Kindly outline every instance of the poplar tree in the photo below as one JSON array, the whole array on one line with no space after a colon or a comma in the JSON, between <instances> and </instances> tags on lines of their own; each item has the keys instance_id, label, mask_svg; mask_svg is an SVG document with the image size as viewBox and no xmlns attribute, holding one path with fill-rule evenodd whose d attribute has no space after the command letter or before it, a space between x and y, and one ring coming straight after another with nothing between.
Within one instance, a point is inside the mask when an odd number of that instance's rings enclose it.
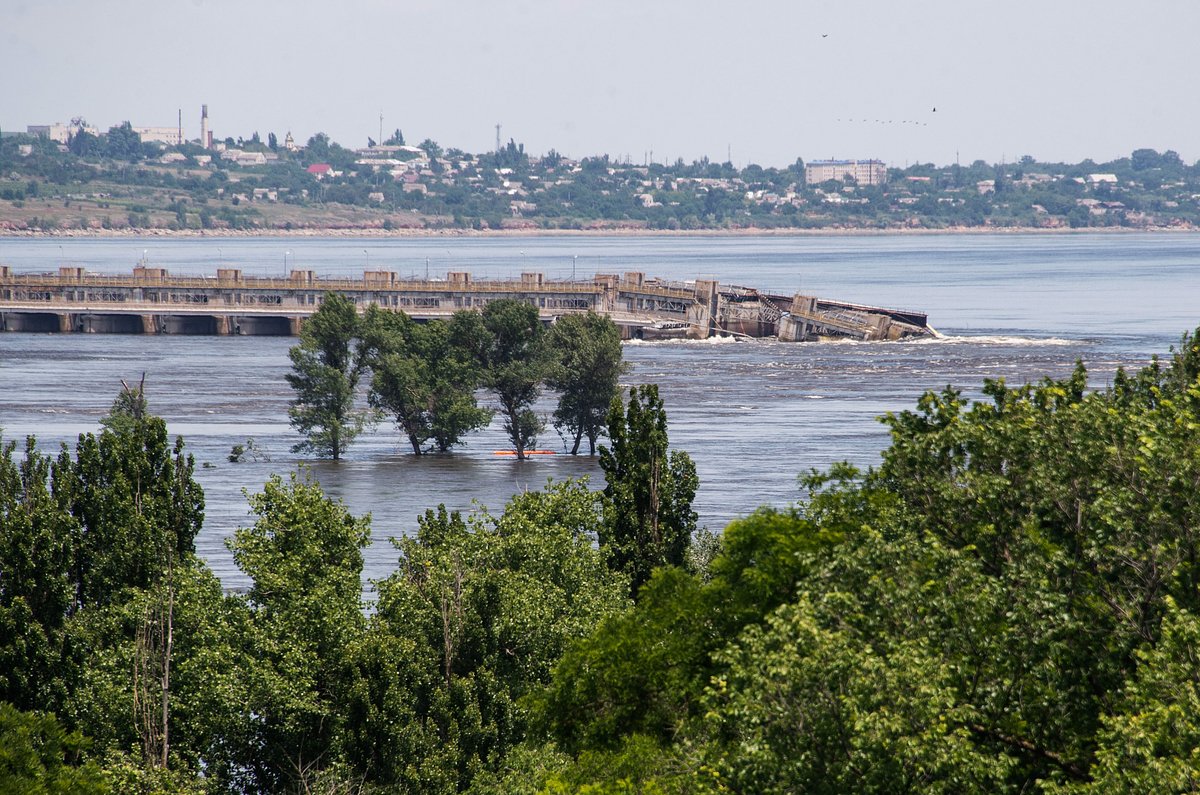
<instances>
[{"instance_id":1,"label":"poplar tree","mask_svg":"<svg viewBox=\"0 0 1200 795\"><path fill-rule=\"evenodd\" d=\"M620 398L613 400L607 426L612 447L600 447L600 462L607 484L603 493L603 524L599 540L608 553L610 566L630 575L632 592L635 596L656 567L667 565L681 566L698 518L691 506L698 483L694 464L687 453L679 451L668 452L667 420L656 384L630 388L628 404L623 408Z\"/></svg>"}]
</instances>

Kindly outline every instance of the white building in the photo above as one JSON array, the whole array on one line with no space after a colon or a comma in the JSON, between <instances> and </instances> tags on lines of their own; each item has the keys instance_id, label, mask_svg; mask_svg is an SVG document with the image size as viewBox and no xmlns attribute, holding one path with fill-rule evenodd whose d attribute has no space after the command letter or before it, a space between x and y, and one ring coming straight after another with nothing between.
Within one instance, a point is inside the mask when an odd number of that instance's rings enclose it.
<instances>
[{"instance_id":1,"label":"white building","mask_svg":"<svg viewBox=\"0 0 1200 795\"><path fill-rule=\"evenodd\" d=\"M63 144L68 143L71 136L78 131L86 132L94 136L100 135L97 128L76 123L67 124L56 123L47 125L27 125L27 134L36 135Z\"/></svg>"},{"instance_id":2,"label":"white building","mask_svg":"<svg viewBox=\"0 0 1200 795\"><path fill-rule=\"evenodd\" d=\"M181 145L184 140L180 127L155 127L133 126L132 130L138 134L143 143L157 142L173 146Z\"/></svg>"},{"instance_id":3,"label":"white building","mask_svg":"<svg viewBox=\"0 0 1200 795\"><path fill-rule=\"evenodd\" d=\"M881 160L815 160L805 164L805 181L807 185L815 185L832 180L846 182L853 181L862 186L873 186L885 184L887 180L887 165Z\"/></svg>"}]
</instances>

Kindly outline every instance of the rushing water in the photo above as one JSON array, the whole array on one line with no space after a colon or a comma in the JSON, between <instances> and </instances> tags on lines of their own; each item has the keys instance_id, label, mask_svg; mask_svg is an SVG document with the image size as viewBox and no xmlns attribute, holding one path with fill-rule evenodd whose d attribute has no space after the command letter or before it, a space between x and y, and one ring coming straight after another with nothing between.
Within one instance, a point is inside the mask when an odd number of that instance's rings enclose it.
<instances>
[{"instance_id":1,"label":"rushing water","mask_svg":"<svg viewBox=\"0 0 1200 795\"><path fill-rule=\"evenodd\" d=\"M126 272L140 259L178 274L209 274L221 265L264 275L300 267L328 277L378 269L439 277L451 270L470 270L479 278L537 270L554 279L635 270L670 279L714 277L726 283L925 311L944 339L897 343L668 342L626 345L630 383L658 383L669 415L671 442L694 457L702 483L695 505L702 523L715 530L762 504L786 504L798 498L797 475L839 460L871 466L889 439L877 416L912 407L921 392L951 384L975 395L985 378L1003 377L1013 382L1067 374L1079 357L1090 367L1093 385L1104 385L1118 366L1139 367L1200 322L1200 236L1161 234L721 238L717 237L606 237L355 239L301 238L0 240L0 262L19 272L51 271L66 263L101 272ZM358 440L341 463L304 460L289 452L297 437L287 423L287 338L13 334L0 334L0 426L9 440L33 433L52 446L95 428L124 380L137 380L144 371L151 408L187 441L207 496L206 522L197 546L228 587L245 586L223 542L234 529L251 521L242 490L257 490L268 476L306 465L330 494L342 498L357 513L371 512L375 545L366 551L366 577L379 578L394 569L395 553L385 539L413 532L419 512L439 504L470 511L476 503L498 510L512 493L556 479L586 475L598 486L601 475L594 459L561 455L521 463L492 454L506 445L498 421L452 455L414 457L394 429L385 424ZM268 459L230 465L230 447L252 437ZM552 430L539 446L559 446ZM554 405L548 396L539 409L547 415Z\"/></svg>"}]
</instances>

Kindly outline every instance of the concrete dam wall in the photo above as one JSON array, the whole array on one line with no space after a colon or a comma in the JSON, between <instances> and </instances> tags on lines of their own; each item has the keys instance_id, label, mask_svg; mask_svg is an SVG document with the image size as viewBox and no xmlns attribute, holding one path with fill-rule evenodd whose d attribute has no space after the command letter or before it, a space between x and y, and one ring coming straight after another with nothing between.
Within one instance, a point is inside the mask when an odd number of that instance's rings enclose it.
<instances>
[{"instance_id":1,"label":"concrete dam wall","mask_svg":"<svg viewBox=\"0 0 1200 795\"><path fill-rule=\"evenodd\" d=\"M0 265L0 330L21 332L297 336L305 319L317 310L326 291L342 293L364 310L372 304L404 312L418 320L445 318L460 310L478 310L497 299L513 299L534 305L545 323L567 314L593 311L612 318L626 339L702 338L723 335L802 341L838 336L875 341L931 334L922 313L830 301L803 295L771 295L749 287L724 286L713 280L674 282L645 277L644 273L599 274L586 281L546 281L541 273L523 273L520 278L475 281L469 272L452 272L443 280L403 280L391 271L365 271L361 279L319 278L313 271L292 270L287 278L245 276L240 269L219 269L214 277L172 276L165 269L140 266L127 275L99 275L78 267L64 267L50 274L18 274Z\"/></svg>"}]
</instances>

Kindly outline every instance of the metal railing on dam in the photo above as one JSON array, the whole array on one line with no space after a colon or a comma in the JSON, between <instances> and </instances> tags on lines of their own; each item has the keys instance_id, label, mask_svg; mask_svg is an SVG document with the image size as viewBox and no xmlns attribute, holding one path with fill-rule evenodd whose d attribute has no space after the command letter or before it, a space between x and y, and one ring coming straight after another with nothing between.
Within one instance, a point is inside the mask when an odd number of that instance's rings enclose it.
<instances>
[{"instance_id":1,"label":"metal railing on dam","mask_svg":"<svg viewBox=\"0 0 1200 795\"><path fill-rule=\"evenodd\" d=\"M239 269L219 269L215 277L171 276L165 269L140 266L127 275L96 274L79 267L61 267L57 273L20 274L0 265L0 331L91 333L297 335L305 318L317 311L326 292L345 294L362 309L373 304L406 313L418 320L445 318L460 310L478 310L497 299L512 299L532 304L546 323L566 314L592 311L612 317L626 338L681 336L702 338L721 333L800 340L832 335L871 339L893 339L927 332L923 314L828 302L805 296L769 296L745 287L722 288L716 281L670 282L645 277L643 273L599 274L587 281L546 281L541 273L523 273L519 278L474 280L469 272L450 272L446 279L404 280L391 271L365 271L361 279L320 278L311 270L292 270L287 278L247 276ZM794 313L780 308L790 300Z\"/></svg>"}]
</instances>

